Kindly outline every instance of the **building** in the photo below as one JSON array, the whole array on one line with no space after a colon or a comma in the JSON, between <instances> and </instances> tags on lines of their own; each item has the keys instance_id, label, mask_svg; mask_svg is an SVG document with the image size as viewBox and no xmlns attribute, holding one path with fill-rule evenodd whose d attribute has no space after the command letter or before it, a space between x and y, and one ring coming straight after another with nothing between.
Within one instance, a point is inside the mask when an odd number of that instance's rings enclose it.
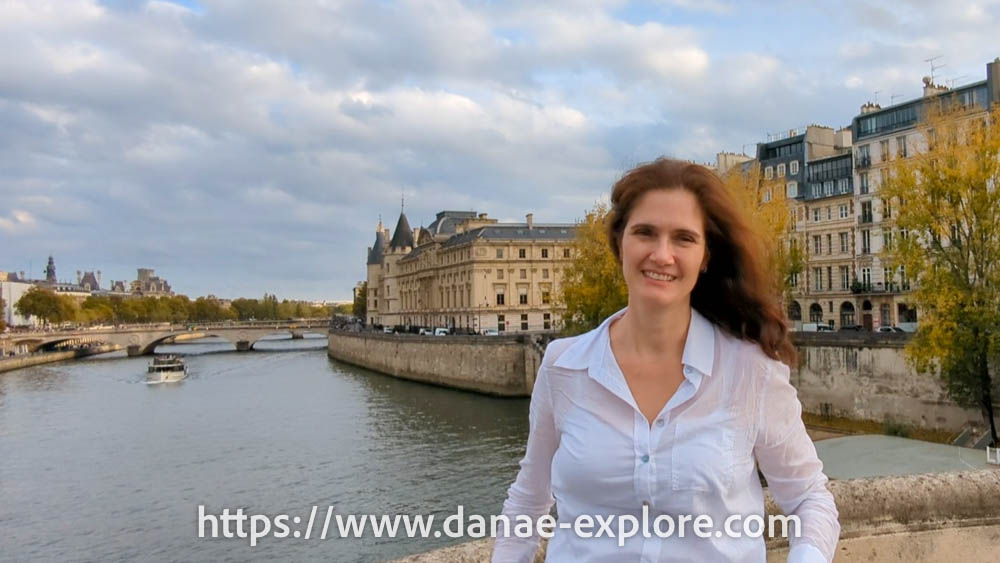
<instances>
[{"instance_id":1,"label":"building","mask_svg":"<svg viewBox=\"0 0 1000 563\"><path fill-rule=\"evenodd\" d=\"M99 269L96 273L91 271L83 272L77 270L77 285L82 288L88 291L95 292L101 291L100 282L101 284L101 272Z\"/></svg>"},{"instance_id":2,"label":"building","mask_svg":"<svg viewBox=\"0 0 1000 563\"><path fill-rule=\"evenodd\" d=\"M853 217L854 213L851 171L851 131L845 127L837 131L827 126L811 125L767 136L767 142L757 144L757 159L739 163L745 171L756 164L760 170L760 198L762 205L780 204L788 207L788 234L783 242L789 251L797 250L804 259L803 270L792 275L791 288L787 301L789 318L798 326L803 320L803 311L809 312L808 321L834 325L841 320L840 311L850 311L850 277L853 270ZM853 325L853 319L845 317Z\"/></svg>"},{"instance_id":3,"label":"building","mask_svg":"<svg viewBox=\"0 0 1000 563\"><path fill-rule=\"evenodd\" d=\"M34 327L39 326L39 319L32 317L24 317L18 314L15 309L15 305L20 298L35 285L34 283L23 281L15 275L0 272L0 298L2 298L3 304L0 314L7 326L15 327L22 326L29 326Z\"/></svg>"},{"instance_id":4,"label":"building","mask_svg":"<svg viewBox=\"0 0 1000 563\"><path fill-rule=\"evenodd\" d=\"M923 78L923 93L922 97L883 108L876 104L866 103L852 122L854 142L854 180L856 187L856 202L859 212L855 249L857 274L856 297L860 310L860 323L871 330L882 326L895 325L912 330L916 327L918 312L909 300L910 282L902 268L890 269L880 257L880 253L897 237L908 236L894 226L893 202L878 198L879 186L888 179L892 162L898 159L904 159L926 149L926 139L918 127L928 102L942 101L979 109L984 115L992 104L1000 102L1000 57L987 65L986 79L952 89L934 84L930 77Z\"/></svg>"},{"instance_id":5,"label":"building","mask_svg":"<svg viewBox=\"0 0 1000 563\"><path fill-rule=\"evenodd\" d=\"M426 228L411 229L405 213L401 213L394 230L390 233L379 220L374 245L368 249L367 269L368 323L375 325L413 327L447 327L463 332L481 332L485 330L516 332L556 330L561 327L561 311L557 299L563 274L571 259L575 228L573 224L534 223L532 214L527 214L525 223L500 223L486 214L473 211L443 211L438 213L434 222Z\"/></svg>"},{"instance_id":6,"label":"building","mask_svg":"<svg viewBox=\"0 0 1000 563\"><path fill-rule=\"evenodd\" d=\"M137 279L133 281L129 284L129 293L138 296L172 296L173 293L169 284L166 280L156 276L153 269L143 268L137 268ZM114 281L112 284L112 292L117 287Z\"/></svg>"}]
</instances>

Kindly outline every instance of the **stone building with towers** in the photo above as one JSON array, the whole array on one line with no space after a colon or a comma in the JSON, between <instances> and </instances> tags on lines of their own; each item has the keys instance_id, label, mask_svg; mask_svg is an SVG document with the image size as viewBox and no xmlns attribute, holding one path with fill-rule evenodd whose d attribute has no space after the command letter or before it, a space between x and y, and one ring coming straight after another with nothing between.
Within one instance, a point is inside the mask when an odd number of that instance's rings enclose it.
<instances>
[{"instance_id":1,"label":"stone building with towers","mask_svg":"<svg viewBox=\"0 0 1000 563\"><path fill-rule=\"evenodd\" d=\"M535 223L532 214L527 214L524 222L504 223L475 211L440 211L429 227L411 228L405 213L401 212L394 229L388 230L379 219L374 242L367 253L367 324L400 327L446 327L461 333L479 333L494 329L500 333L550 331L561 329L561 309L558 305L562 279L572 257L576 225L563 223Z\"/></svg>"}]
</instances>

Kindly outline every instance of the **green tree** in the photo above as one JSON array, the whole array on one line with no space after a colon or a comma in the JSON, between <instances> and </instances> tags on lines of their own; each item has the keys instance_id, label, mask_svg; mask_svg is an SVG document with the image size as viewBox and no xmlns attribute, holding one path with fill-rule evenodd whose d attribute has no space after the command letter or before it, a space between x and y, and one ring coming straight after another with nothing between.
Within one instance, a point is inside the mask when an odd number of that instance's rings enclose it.
<instances>
[{"instance_id":1,"label":"green tree","mask_svg":"<svg viewBox=\"0 0 1000 563\"><path fill-rule=\"evenodd\" d=\"M87 324L104 323L109 323L113 322L115 316L111 300L107 297L91 295L84 300L80 307L78 318L79 321Z\"/></svg>"},{"instance_id":2,"label":"green tree","mask_svg":"<svg viewBox=\"0 0 1000 563\"><path fill-rule=\"evenodd\" d=\"M919 370L939 369L949 394L962 405L980 409L989 424L993 443L998 444L994 405L999 390L995 375L1000 346L1000 224L995 217L1000 204L1000 105L987 114L970 112L945 99L940 100L954 109L927 105L926 115L918 128L928 145L925 151L896 162L886 183L880 187L880 197L897 213L894 218L899 231L884 256L904 288L911 277L916 283L913 298L922 316L916 334L907 351L910 359Z\"/></svg>"},{"instance_id":3,"label":"green tree","mask_svg":"<svg viewBox=\"0 0 1000 563\"><path fill-rule=\"evenodd\" d=\"M5 309L5 303L4 299L0 296L0 334L4 331L6 327L4 315L3 313Z\"/></svg>"},{"instance_id":4,"label":"green tree","mask_svg":"<svg viewBox=\"0 0 1000 563\"><path fill-rule=\"evenodd\" d=\"M366 322L367 318L367 297L368 281L363 281L359 289L354 296L353 311L354 316L361 320L362 322Z\"/></svg>"},{"instance_id":5,"label":"green tree","mask_svg":"<svg viewBox=\"0 0 1000 563\"><path fill-rule=\"evenodd\" d=\"M35 286L25 292L14 306L19 315L27 317L37 317L49 323L60 323L74 318L74 309L70 301L58 295L54 291Z\"/></svg>"},{"instance_id":6,"label":"green tree","mask_svg":"<svg viewBox=\"0 0 1000 563\"><path fill-rule=\"evenodd\" d=\"M571 263L566 270L562 286L562 294L558 299L565 308L564 319L564 334L578 334L596 327L606 318L626 305L628 296L621 269L610 250L605 232L605 222L610 208L605 204L597 203L576 226L576 235Z\"/></svg>"}]
</instances>

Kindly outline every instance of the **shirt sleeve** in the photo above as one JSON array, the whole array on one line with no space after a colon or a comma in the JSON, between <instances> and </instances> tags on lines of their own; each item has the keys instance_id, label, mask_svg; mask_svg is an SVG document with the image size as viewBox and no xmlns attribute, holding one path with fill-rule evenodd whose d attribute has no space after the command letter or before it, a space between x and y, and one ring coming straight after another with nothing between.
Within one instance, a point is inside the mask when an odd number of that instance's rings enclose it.
<instances>
[{"instance_id":1,"label":"shirt sleeve","mask_svg":"<svg viewBox=\"0 0 1000 563\"><path fill-rule=\"evenodd\" d=\"M759 429L754 449L759 468L765 477L771 494L784 513L789 516L796 515L799 520L799 537L789 537L788 563L816 563L832 561L840 533L839 517L834 498L825 485L828 480L801 417L802 408L795 389L789 381L790 369L778 361L767 361L764 368L764 381L758 421Z\"/></svg>"},{"instance_id":2,"label":"shirt sleeve","mask_svg":"<svg viewBox=\"0 0 1000 563\"><path fill-rule=\"evenodd\" d=\"M533 525L533 536L529 538L518 538L512 533L518 522L517 517L525 515L537 523L538 518L549 513L554 501L551 484L551 465L553 456L558 444L558 435L555 425L546 363L543 361L534 384L529 409L529 433L525 455L520 462L520 469L515 481L510 487L502 511L510 523L510 530L506 534L502 526L498 528L492 559L492 563L531 563L539 543L537 526Z\"/></svg>"}]
</instances>

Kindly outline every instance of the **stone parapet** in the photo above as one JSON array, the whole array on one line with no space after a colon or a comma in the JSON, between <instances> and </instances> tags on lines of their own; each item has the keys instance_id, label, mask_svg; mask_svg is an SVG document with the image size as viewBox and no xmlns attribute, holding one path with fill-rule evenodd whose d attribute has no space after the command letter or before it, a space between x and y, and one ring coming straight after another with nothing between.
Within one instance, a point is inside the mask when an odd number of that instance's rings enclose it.
<instances>
[{"instance_id":1,"label":"stone parapet","mask_svg":"<svg viewBox=\"0 0 1000 563\"><path fill-rule=\"evenodd\" d=\"M945 561L993 561L1000 546L1000 468L975 471L856 479L830 482L829 487L836 499L842 530L835 563L915 563ZM468 542L400 559L397 563L485 563L490 561L493 539ZM787 541L782 538L768 538L767 543L768 563L784 562L787 555ZM764 510L769 514L781 513L768 493ZM533 560L540 563L544 558L544 542Z\"/></svg>"}]
</instances>

